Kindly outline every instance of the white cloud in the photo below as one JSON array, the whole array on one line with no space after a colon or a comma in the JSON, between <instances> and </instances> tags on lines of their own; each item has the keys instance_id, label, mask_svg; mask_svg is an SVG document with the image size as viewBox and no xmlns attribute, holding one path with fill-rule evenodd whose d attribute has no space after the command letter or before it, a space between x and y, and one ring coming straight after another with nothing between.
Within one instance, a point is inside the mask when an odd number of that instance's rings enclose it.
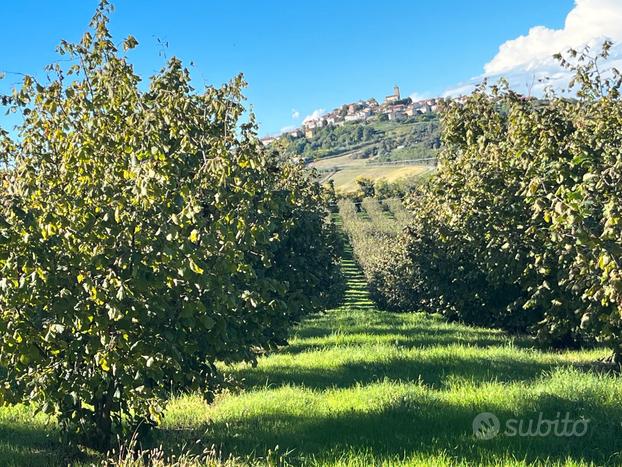
<instances>
[{"instance_id":1,"label":"white cloud","mask_svg":"<svg viewBox=\"0 0 622 467\"><path fill-rule=\"evenodd\" d=\"M297 128L293 125L289 125L280 129L279 134L287 133Z\"/></svg>"},{"instance_id":2,"label":"white cloud","mask_svg":"<svg viewBox=\"0 0 622 467\"><path fill-rule=\"evenodd\" d=\"M504 74L518 70L529 72L537 72L544 68L557 65L552 57L555 53L564 52L570 48L581 48L586 45L597 47L606 39L610 39L617 43L622 41L622 2L618 0L576 0L575 5L566 18L564 27L560 29L550 29L543 26L536 26L530 29L528 34L505 42L499 47L499 51L493 59L484 66L485 76L492 76Z\"/></svg>"},{"instance_id":3,"label":"white cloud","mask_svg":"<svg viewBox=\"0 0 622 467\"><path fill-rule=\"evenodd\" d=\"M560 29L553 29L542 26L533 26L527 34L507 41L501 44L496 55L486 64L482 75L444 92L445 96L454 96L467 93L473 89L473 84L479 82L485 77L494 81L502 76L509 81L511 87L519 92L541 94L546 87L565 88L570 78L570 72L562 69L552 55L562 53L571 48L581 51L587 45L596 53L605 39L613 40L614 46L610 51L608 66L619 67L622 63L622 0L575 0L575 5L565 18L564 27Z\"/></svg>"},{"instance_id":4,"label":"white cloud","mask_svg":"<svg viewBox=\"0 0 622 467\"><path fill-rule=\"evenodd\" d=\"M410 94L409 97L415 102L422 100L427 99L430 97L428 93L422 93L414 92Z\"/></svg>"},{"instance_id":5,"label":"white cloud","mask_svg":"<svg viewBox=\"0 0 622 467\"><path fill-rule=\"evenodd\" d=\"M292 109L291 118L294 120L296 120L300 118L300 112L298 110L294 109Z\"/></svg>"},{"instance_id":6,"label":"white cloud","mask_svg":"<svg viewBox=\"0 0 622 467\"><path fill-rule=\"evenodd\" d=\"M317 120L325 113L325 109L320 108L315 110L304 118L303 123L305 123L309 121Z\"/></svg>"}]
</instances>

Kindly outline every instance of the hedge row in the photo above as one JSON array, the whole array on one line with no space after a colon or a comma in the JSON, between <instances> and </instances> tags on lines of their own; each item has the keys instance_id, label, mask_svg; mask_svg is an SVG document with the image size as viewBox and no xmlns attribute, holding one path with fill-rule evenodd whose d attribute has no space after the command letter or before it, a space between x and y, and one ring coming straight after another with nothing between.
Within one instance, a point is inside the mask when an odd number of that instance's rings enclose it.
<instances>
[{"instance_id":1,"label":"hedge row","mask_svg":"<svg viewBox=\"0 0 622 467\"><path fill-rule=\"evenodd\" d=\"M532 333L537 339L561 346L603 343L613 350L615 361L622 355L622 141L622 103L620 96L621 75L613 69L607 77L598 73L597 60L582 56L575 67L562 59L562 64L576 73L573 99L550 96L545 100L528 99L501 87L480 87L468 99L448 104L443 113L443 149L437 174L428 184L411 195L408 202L414 218L405 235L396 241L407 252L387 264L386 269L400 270L400 274L375 273L381 276L395 278L397 283L386 285L387 290L403 287L410 290L394 308L417 306L461 321ZM605 44L601 57L606 56L610 44Z\"/></svg>"},{"instance_id":2,"label":"hedge row","mask_svg":"<svg viewBox=\"0 0 622 467\"><path fill-rule=\"evenodd\" d=\"M333 225L327 222L326 194L302 167L268 155L256 136L254 123L240 123L244 111L240 76L221 88L208 87L201 94L193 91L188 70L175 58L144 87L123 53L117 50L107 28L108 4L102 1L89 31L78 44L63 43L59 51L67 57L67 67L52 67L53 80L43 84L26 76L23 87L8 99L25 118L17 141L0 131L0 152L6 161L0 198L0 367L6 368L0 386L0 403L29 402L58 418L65 433L78 436L79 441L106 450L114 434L159 422L169 393L199 389L209 396L219 381L216 362L254 361L263 351L285 343L292 324L306 314L333 304L344 287L338 266L339 242ZM137 45L131 36L123 44L126 50Z\"/></svg>"}]
</instances>

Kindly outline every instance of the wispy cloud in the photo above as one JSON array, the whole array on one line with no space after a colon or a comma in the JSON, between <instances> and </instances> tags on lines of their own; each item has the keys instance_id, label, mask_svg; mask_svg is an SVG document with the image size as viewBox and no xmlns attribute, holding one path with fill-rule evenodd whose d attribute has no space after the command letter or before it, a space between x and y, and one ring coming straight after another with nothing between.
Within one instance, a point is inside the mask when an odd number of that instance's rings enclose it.
<instances>
[{"instance_id":1,"label":"wispy cloud","mask_svg":"<svg viewBox=\"0 0 622 467\"><path fill-rule=\"evenodd\" d=\"M287 133L296 129L296 126L292 125L288 125L280 129L279 134Z\"/></svg>"},{"instance_id":2,"label":"wispy cloud","mask_svg":"<svg viewBox=\"0 0 622 467\"><path fill-rule=\"evenodd\" d=\"M315 110L304 118L303 123L305 123L309 121L317 120L325 113L325 109L320 108Z\"/></svg>"},{"instance_id":3,"label":"wispy cloud","mask_svg":"<svg viewBox=\"0 0 622 467\"><path fill-rule=\"evenodd\" d=\"M422 100L427 99L430 97L429 93L424 93L414 92L409 95L409 96L414 102Z\"/></svg>"},{"instance_id":4,"label":"wispy cloud","mask_svg":"<svg viewBox=\"0 0 622 467\"><path fill-rule=\"evenodd\" d=\"M298 120L300 117L300 112L296 109L292 109L291 118L294 120Z\"/></svg>"}]
</instances>

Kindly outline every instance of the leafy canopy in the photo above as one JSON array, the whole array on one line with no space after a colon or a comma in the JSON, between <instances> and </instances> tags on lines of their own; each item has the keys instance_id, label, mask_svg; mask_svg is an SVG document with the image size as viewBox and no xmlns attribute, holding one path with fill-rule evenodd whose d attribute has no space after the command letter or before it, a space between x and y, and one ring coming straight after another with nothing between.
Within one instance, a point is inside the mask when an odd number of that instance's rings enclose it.
<instances>
[{"instance_id":1,"label":"leafy canopy","mask_svg":"<svg viewBox=\"0 0 622 467\"><path fill-rule=\"evenodd\" d=\"M113 434L121 431L124 419L148 425L160 421L166 398L171 391L195 389L211 392L219 380L215 362L252 361L265 349L284 343L293 321L326 303L339 280L336 264L337 244L333 227L327 223L324 193L297 165L284 163L265 153L255 134L253 121L240 123L243 110L240 75L221 88L207 87L200 95L193 90L189 73L175 57L143 87L125 53L138 44L130 35L118 51L107 28L110 5L102 0L88 31L78 44L62 43L58 51L69 59L69 67L50 66L54 78L44 85L29 76L9 100L25 116L16 142L4 131L0 137L0 152L10 164L2 179L0 214L0 364L6 371L1 395L4 402L29 401L59 418L66 433L78 434L98 447L107 448Z\"/></svg>"}]
</instances>

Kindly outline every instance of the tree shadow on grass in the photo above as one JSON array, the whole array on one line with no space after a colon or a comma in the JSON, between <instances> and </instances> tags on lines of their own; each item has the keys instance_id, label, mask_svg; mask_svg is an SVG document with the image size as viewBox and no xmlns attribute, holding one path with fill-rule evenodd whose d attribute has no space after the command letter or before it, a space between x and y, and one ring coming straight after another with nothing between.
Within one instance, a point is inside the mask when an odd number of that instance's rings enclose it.
<instances>
[{"instance_id":1,"label":"tree shadow on grass","mask_svg":"<svg viewBox=\"0 0 622 467\"><path fill-rule=\"evenodd\" d=\"M498 332L477 329L467 330L460 328L453 329L439 328L434 328L427 324L404 326L394 326L388 325L352 326L345 331L340 328L316 326L300 332L297 339L279 351L279 353L292 354L324 349L330 347L349 344L348 337L359 337L361 342L374 343L375 340L384 340L402 348L417 348L456 345L474 346L482 348L511 345L518 348L533 348L532 340L519 338L512 339Z\"/></svg>"},{"instance_id":2,"label":"tree shadow on grass","mask_svg":"<svg viewBox=\"0 0 622 467\"><path fill-rule=\"evenodd\" d=\"M514 358L509 353L502 353L498 355L480 356L475 352L468 354L459 354L440 353L421 354L421 358L395 355L395 357L379 360L345 362L341 365L330 367L311 367L291 365L286 362L282 365L274 364L252 368L243 367L234 374L236 378L243 381L243 385L248 389L294 385L321 390L331 388L346 388L361 384L368 384L387 379L395 381L417 381L431 388L438 389L445 388L457 379L481 382L528 382L538 379L544 373L564 366L554 361L548 363L532 359Z\"/></svg>"},{"instance_id":3,"label":"tree shadow on grass","mask_svg":"<svg viewBox=\"0 0 622 467\"><path fill-rule=\"evenodd\" d=\"M548 350L553 350L540 345L530 336L523 334L509 334L499 329L478 327L457 323L450 323L440 315L421 312L403 313L395 313L377 310L373 305L368 308L368 303L363 299L349 302L356 304L361 303L361 306L349 306L346 313L340 310L335 310L309 317L297 329L295 335L296 339L285 347L278 349L280 353L298 353L331 345L331 342L323 343L314 342L313 339L329 338L336 335L343 336L358 334L368 336L371 342L377 337L395 335L400 339L399 346L420 347L444 345L461 344L483 347L510 345L521 348L534 348Z\"/></svg>"},{"instance_id":4,"label":"tree shadow on grass","mask_svg":"<svg viewBox=\"0 0 622 467\"><path fill-rule=\"evenodd\" d=\"M412 393L374 411L335 413L325 411L294 415L276 407L268 413L240 412L240 416L227 418L226 422L219 421L185 433L161 431L158 436L165 445L167 439L185 437L189 440L199 438L237 456L262 454L278 445L283 450L292 452L290 462L301 463L311 458L328 461L337 459L346 452L371 452L380 461L419 455L431 457L445 454L458 461L465 461L472 465L487 463L503 464L513 458L530 463L536 461L550 463L572 460L594 463L598 465L618 465L622 460L622 429L619 424L622 414L620 406L599 405L590 407L588 430L584 436L565 437L556 435L520 437L504 434L508 419L524 420L525 426L533 419L534 427L541 412L543 419L553 420L560 419L567 413L573 422L586 414L580 401L560 398L542 397L530 402L529 409L520 408L510 411L493 407L479 406L467 407L436 398L421 398ZM493 412L501 422L501 433L491 440L479 440L474 437L472 425L474 417L483 412Z\"/></svg>"},{"instance_id":5,"label":"tree shadow on grass","mask_svg":"<svg viewBox=\"0 0 622 467\"><path fill-rule=\"evenodd\" d=\"M8 422L0 422L0 466L56 466L73 464L75 462L83 462L85 466L94 461L92 457L74 450L69 450L60 443L57 431L40 425L32 426L26 426L22 424L15 424Z\"/></svg>"},{"instance_id":6,"label":"tree shadow on grass","mask_svg":"<svg viewBox=\"0 0 622 467\"><path fill-rule=\"evenodd\" d=\"M533 341L529 339L511 338L499 331L444 323L441 319L424 315L409 318L381 313L337 313L313 317L298 330L296 339L279 351L281 355L304 358L301 364L297 359L286 358L273 360L268 364L255 367L239 367L232 373L248 389L271 386L299 385L314 389L341 388L370 383L387 378L391 380L419 381L433 388L443 388L457 379L481 382L528 382L539 378L543 373L562 367L572 366L584 372L591 370L589 366L569 363L551 352L545 357L531 353ZM326 364L331 352L355 354L350 362L346 358L343 364ZM361 358L361 350L373 353L379 344L387 354L373 358ZM308 363L317 358L317 365Z\"/></svg>"}]
</instances>

